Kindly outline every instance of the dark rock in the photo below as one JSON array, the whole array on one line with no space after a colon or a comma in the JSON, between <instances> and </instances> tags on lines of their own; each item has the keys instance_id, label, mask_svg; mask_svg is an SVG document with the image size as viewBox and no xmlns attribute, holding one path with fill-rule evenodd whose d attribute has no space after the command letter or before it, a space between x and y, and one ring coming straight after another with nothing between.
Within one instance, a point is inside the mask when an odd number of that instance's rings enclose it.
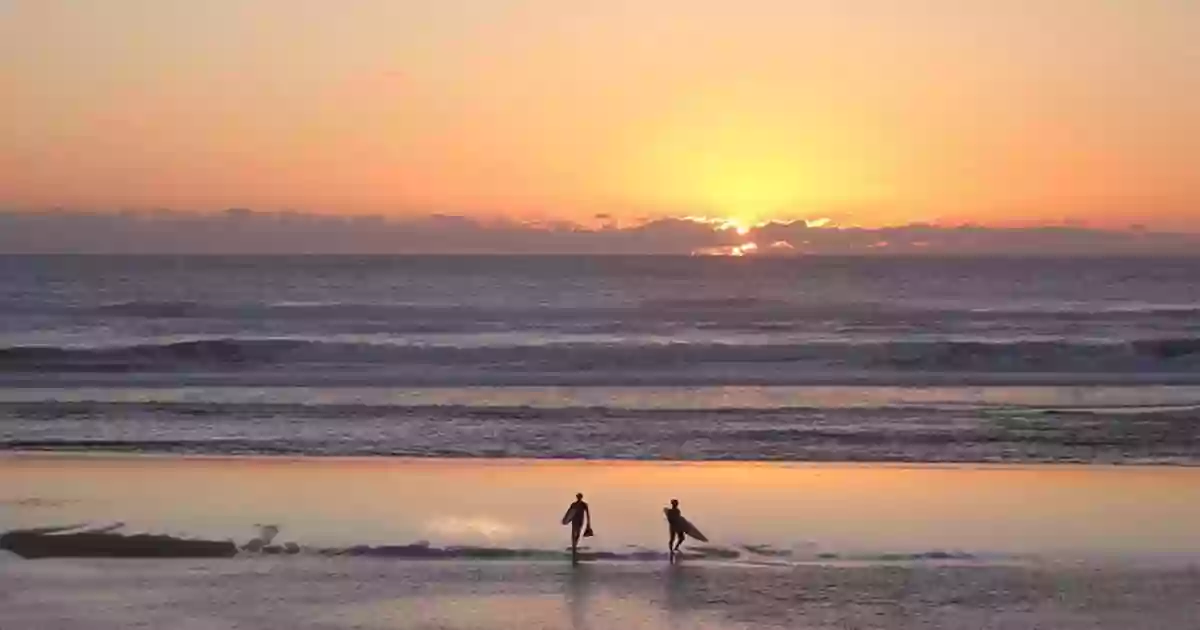
<instances>
[{"instance_id":1,"label":"dark rock","mask_svg":"<svg viewBox=\"0 0 1200 630\"><path fill-rule=\"evenodd\" d=\"M44 533L36 531L13 531L0 536L0 549L8 550L26 559L62 557L76 558L93 557L122 558L206 558L229 557L236 555L237 549L233 542L179 539L170 536L141 534L133 535L90 532L66 533Z\"/></svg>"}]
</instances>

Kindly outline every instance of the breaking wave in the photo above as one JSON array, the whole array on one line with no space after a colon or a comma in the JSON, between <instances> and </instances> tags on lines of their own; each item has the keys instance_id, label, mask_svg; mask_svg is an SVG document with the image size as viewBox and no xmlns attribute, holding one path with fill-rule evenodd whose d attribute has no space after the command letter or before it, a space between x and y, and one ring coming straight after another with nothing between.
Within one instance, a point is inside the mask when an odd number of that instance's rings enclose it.
<instances>
[{"instance_id":1,"label":"breaking wave","mask_svg":"<svg viewBox=\"0 0 1200 630\"><path fill-rule=\"evenodd\" d=\"M105 527L78 525L24 529L0 533L0 548L27 559L56 558L232 558L236 556L309 554L406 560L541 561L564 561L571 558L570 550L562 549L458 545L436 546L426 541L391 545L353 545L345 547L310 547L294 542L274 543L280 528L273 526L260 527L261 535L241 544L228 540L209 540L165 535L121 532L125 525L118 523ZM917 553L845 554L826 552L811 554L759 544L744 544L735 546L697 545L686 547L680 554L681 559L767 564L850 562L872 563L967 562L984 560L984 556L958 551L937 550ZM580 559L587 561L631 562L667 561L668 553L636 546L627 546L619 550L581 548Z\"/></svg>"},{"instance_id":2,"label":"breaking wave","mask_svg":"<svg viewBox=\"0 0 1200 630\"><path fill-rule=\"evenodd\" d=\"M6 435L0 435L0 451L112 452L226 455L346 456L394 456L436 458L485 458L696 461L1007 462L1104 463L1200 465L1200 408L1090 411L1086 410L890 408L850 409L821 408L637 410L606 407L541 409L526 407L416 406L78 402L0 404L0 419L5 419Z\"/></svg>"},{"instance_id":3,"label":"breaking wave","mask_svg":"<svg viewBox=\"0 0 1200 630\"><path fill-rule=\"evenodd\" d=\"M852 370L1022 372L1200 372L1200 337L1083 342L1060 340L1027 340L1010 342L955 340L867 342L855 343L823 342L768 345L660 342L551 343L540 345L494 345L490 346L412 345L399 338L393 343L329 341L297 338L227 338L192 339L118 346L86 347L60 346L0 346L0 371L166 371L205 368L218 370L265 366L309 365L350 366L457 366L574 372L629 369L638 370L675 369L709 365L771 364L781 370L848 369Z\"/></svg>"}]
</instances>

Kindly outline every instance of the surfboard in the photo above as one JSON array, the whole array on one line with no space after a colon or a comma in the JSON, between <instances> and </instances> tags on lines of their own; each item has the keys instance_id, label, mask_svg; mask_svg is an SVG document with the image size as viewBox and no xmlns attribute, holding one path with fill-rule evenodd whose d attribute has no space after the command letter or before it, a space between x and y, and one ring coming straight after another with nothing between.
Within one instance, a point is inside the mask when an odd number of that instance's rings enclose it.
<instances>
[{"instance_id":1,"label":"surfboard","mask_svg":"<svg viewBox=\"0 0 1200 630\"><path fill-rule=\"evenodd\" d=\"M693 524L685 517L680 517L683 533L687 536L702 542L709 542L706 536ZM668 514L669 508L663 508L664 515Z\"/></svg>"},{"instance_id":2,"label":"surfboard","mask_svg":"<svg viewBox=\"0 0 1200 630\"><path fill-rule=\"evenodd\" d=\"M579 505L572 503L562 517L561 524L565 525L572 522L576 515L576 513L579 509Z\"/></svg>"}]
</instances>

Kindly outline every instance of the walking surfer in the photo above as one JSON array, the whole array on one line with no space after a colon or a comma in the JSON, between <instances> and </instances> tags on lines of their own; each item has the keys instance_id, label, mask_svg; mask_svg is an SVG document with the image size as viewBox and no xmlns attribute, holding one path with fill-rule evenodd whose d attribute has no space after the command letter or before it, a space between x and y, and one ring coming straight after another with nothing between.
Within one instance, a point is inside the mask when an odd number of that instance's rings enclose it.
<instances>
[{"instance_id":1,"label":"walking surfer","mask_svg":"<svg viewBox=\"0 0 1200 630\"><path fill-rule=\"evenodd\" d=\"M673 563L677 552L685 539L684 526L684 520L678 505L678 500L672 499L670 508L664 509L669 528L669 541L668 545L669 553L669 558Z\"/></svg>"},{"instance_id":2,"label":"walking surfer","mask_svg":"<svg viewBox=\"0 0 1200 630\"><path fill-rule=\"evenodd\" d=\"M563 518L563 524L571 523L571 542L572 564L578 564L578 542L581 534L585 537L591 536L590 511L588 504L584 502L582 493L577 493L575 501L568 508Z\"/></svg>"}]
</instances>

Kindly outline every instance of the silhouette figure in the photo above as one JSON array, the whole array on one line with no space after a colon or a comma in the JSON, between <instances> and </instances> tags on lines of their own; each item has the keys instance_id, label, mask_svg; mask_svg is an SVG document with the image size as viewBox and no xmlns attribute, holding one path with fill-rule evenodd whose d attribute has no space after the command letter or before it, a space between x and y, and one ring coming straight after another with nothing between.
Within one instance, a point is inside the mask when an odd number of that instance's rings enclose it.
<instances>
[{"instance_id":1,"label":"silhouette figure","mask_svg":"<svg viewBox=\"0 0 1200 630\"><path fill-rule=\"evenodd\" d=\"M679 549L685 540L684 525L684 520L678 505L678 500L672 498L671 503L671 507L664 510L668 523L669 531L669 541L668 545L670 562L674 562Z\"/></svg>"},{"instance_id":2,"label":"silhouette figure","mask_svg":"<svg viewBox=\"0 0 1200 630\"><path fill-rule=\"evenodd\" d=\"M571 523L571 542L572 564L578 564L578 542L581 534L585 537L592 536L590 521L590 510L588 504L583 501L583 493L577 493L575 501L568 508L562 520L563 524Z\"/></svg>"}]
</instances>

